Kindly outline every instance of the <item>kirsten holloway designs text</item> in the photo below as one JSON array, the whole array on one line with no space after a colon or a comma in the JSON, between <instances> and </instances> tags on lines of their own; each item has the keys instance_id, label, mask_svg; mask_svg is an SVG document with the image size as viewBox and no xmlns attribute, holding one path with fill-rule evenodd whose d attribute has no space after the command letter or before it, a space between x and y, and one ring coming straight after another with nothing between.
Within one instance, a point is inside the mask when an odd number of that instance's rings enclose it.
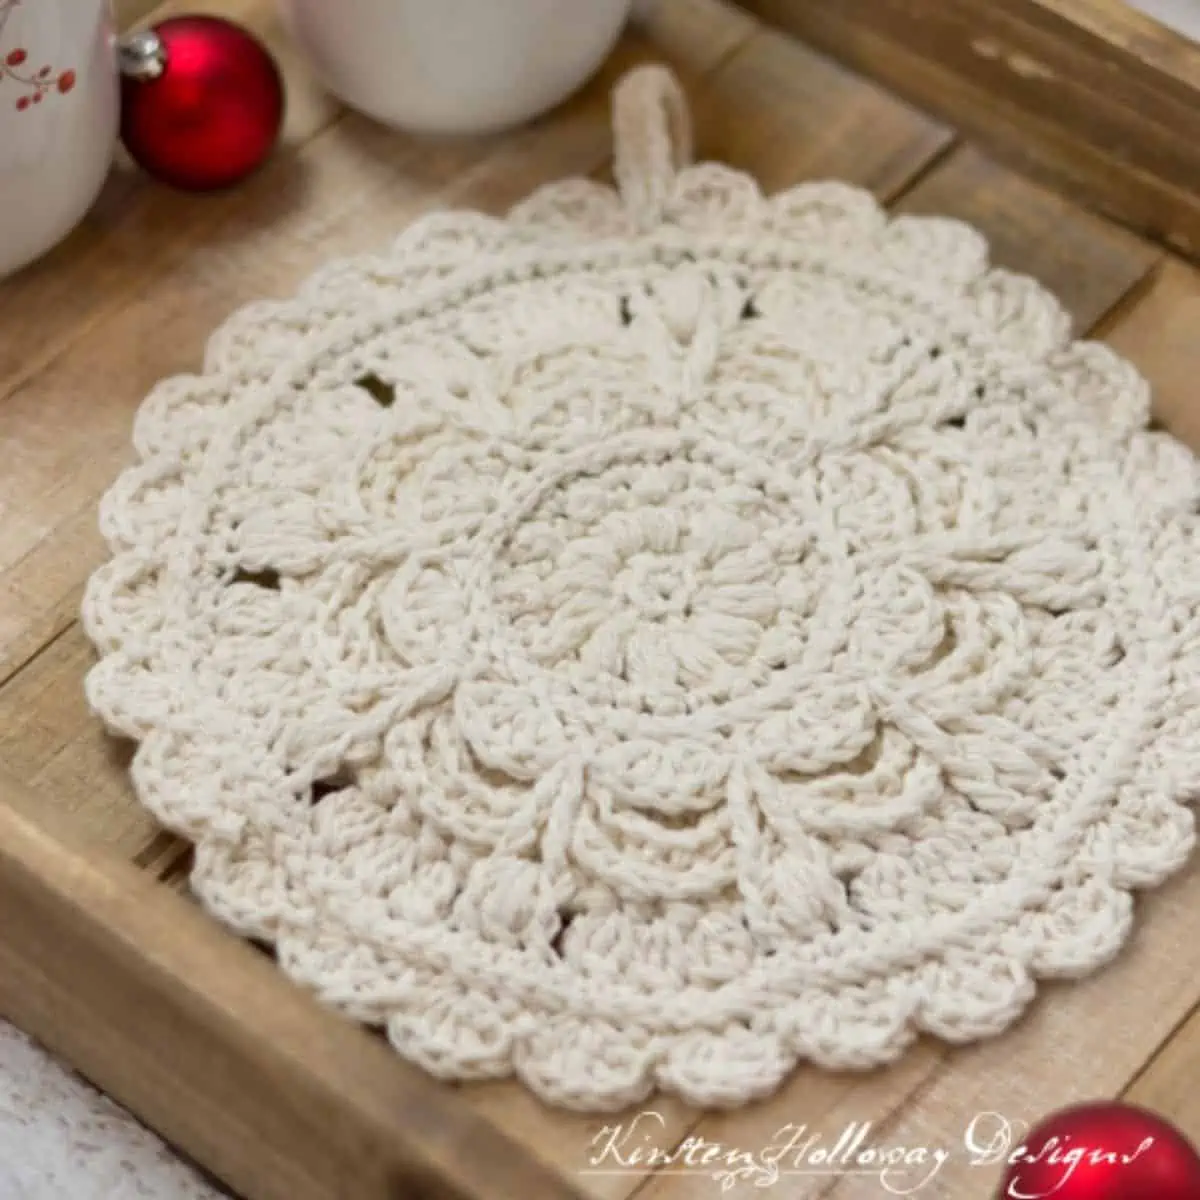
<instances>
[{"instance_id":1,"label":"kirsten holloway designs text","mask_svg":"<svg viewBox=\"0 0 1200 1200\"><path fill-rule=\"evenodd\" d=\"M768 1145L758 1150L746 1150L691 1134L676 1145L661 1145L666 1123L661 1113L648 1109L627 1123L604 1126L592 1142L592 1153L583 1174L596 1175L656 1170L677 1174L707 1176L727 1192L740 1182L767 1189L786 1176L875 1176L887 1193L900 1196L913 1195L929 1184L951 1157L950 1150L918 1146L886 1145L872 1142L872 1122L854 1122L844 1128L834 1141L805 1125L787 1124L774 1133Z\"/></svg>"}]
</instances>

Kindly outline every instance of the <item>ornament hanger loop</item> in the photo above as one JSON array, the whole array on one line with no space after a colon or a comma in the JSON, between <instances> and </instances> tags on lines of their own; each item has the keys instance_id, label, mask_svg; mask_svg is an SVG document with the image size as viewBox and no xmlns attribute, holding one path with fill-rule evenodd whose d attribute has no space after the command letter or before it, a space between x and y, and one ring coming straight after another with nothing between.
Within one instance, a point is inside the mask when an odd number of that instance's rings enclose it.
<instances>
[{"instance_id":1,"label":"ornament hanger loop","mask_svg":"<svg viewBox=\"0 0 1200 1200\"><path fill-rule=\"evenodd\" d=\"M631 69L618 84L613 94L614 170L617 185L627 206L642 225L652 225L660 220L670 195L676 173L692 160L692 127L686 96L676 76L665 66L649 65Z\"/></svg>"}]
</instances>

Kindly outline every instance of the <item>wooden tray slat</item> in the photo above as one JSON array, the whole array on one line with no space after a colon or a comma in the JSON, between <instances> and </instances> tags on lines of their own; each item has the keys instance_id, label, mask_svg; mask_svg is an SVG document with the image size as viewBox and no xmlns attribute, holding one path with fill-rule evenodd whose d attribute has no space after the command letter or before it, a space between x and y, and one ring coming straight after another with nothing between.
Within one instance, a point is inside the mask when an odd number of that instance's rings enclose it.
<instances>
[{"instance_id":1,"label":"wooden tray slat","mask_svg":"<svg viewBox=\"0 0 1200 1200\"><path fill-rule=\"evenodd\" d=\"M1077 333L1091 330L1111 308L1139 285L1161 258L1161 253L1145 241L1110 222L1081 210L1058 194L1000 166L977 148L968 146L954 152L904 195L896 209L905 213L954 217L972 224L989 238L993 264L1034 276L1057 296L1073 318Z\"/></svg>"},{"instance_id":2,"label":"wooden tray slat","mask_svg":"<svg viewBox=\"0 0 1200 1200\"><path fill-rule=\"evenodd\" d=\"M1114 347L1140 365L1155 389L1155 414L1160 423L1182 441L1200 453L1200 279L1200 272L1177 262L1167 262L1139 303L1121 315L1106 336Z\"/></svg>"},{"instance_id":3,"label":"wooden tray slat","mask_svg":"<svg viewBox=\"0 0 1200 1200\"><path fill-rule=\"evenodd\" d=\"M768 194L804 181L835 179L865 187L885 202L905 188L955 142L953 132L947 127L795 40L770 30L761 30L745 43L707 82L693 101L698 158L729 164L750 173Z\"/></svg>"},{"instance_id":4,"label":"wooden tray slat","mask_svg":"<svg viewBox=\"0 0 1200 1200\"><path fill-rule=\"evenodd\" d=\"M815 4L807 0L744 0L750 10L877 79L1099 209L1193 257L1200 257L1200 47L1117 0L843 0Z\"/></svg>"}]
</instances>

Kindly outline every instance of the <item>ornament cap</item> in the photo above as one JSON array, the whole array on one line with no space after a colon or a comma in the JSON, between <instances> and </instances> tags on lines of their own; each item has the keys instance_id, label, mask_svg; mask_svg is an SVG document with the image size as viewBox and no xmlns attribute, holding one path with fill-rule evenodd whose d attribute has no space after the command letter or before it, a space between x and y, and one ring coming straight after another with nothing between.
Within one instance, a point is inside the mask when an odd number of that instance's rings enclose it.
<instances>
[{"instance_id":1,"label":"ornament cap","mask_svg":"<svg viewBox=\"0 0 1200 1200\"><path fill-rule=\"evenodd\" d=\"M136 81L147 82L160 78L166 70L167 60L166 47L161 37L153 30L145 30L132 34L121 41L118 55L121 74Z\"/></svg>"}]
</instances>

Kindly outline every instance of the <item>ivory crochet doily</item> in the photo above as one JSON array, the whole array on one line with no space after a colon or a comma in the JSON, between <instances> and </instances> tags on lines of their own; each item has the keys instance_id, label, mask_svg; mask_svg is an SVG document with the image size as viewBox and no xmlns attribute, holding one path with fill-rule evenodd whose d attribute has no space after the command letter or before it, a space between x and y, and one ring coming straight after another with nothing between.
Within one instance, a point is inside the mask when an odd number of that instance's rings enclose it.
<instances>
[{"instance_id":1,"label":"ivory crochet doily","mask_svg":"<svg viewBox=\"0 0 1200 1200\"><path fill-rule=\"evenodd\" d=\"M887 1063L923 1030L958 1043L998 1033L1020 1016L1040 979L1082 976L1114 957L1131 929L1132 890L1159 884L1190 855L1200 758L1200 475L1189 451L1148 425L1148 386L1104 346L1072 341L1067 315L1034 281L989 267L982 237L956 221L887 216L863 190L822 182L764 197L750 178L720 165L690 165L684 99L665 68L640 67L614 93L616 187L576 180L543 188L502 220L469 213L430 213L384 254L334 263L291 300L245 309L213 338L202 375L163 382L136 419L138 462L101 506L112 559L91 579L83 615L101 657L87 680L91 704L111 729L140 742L132 772L142 803L197 845L193 887L213 913L246 935L274 944L281 968L339 1010L385 1029L401 1054L444 1079L516 1076L550 1103L588 1109L619 1108L662 1088L699 1105L738 1104L771 1091L801 1059L840 1069Z\"/></svg>"}]
</instances>

